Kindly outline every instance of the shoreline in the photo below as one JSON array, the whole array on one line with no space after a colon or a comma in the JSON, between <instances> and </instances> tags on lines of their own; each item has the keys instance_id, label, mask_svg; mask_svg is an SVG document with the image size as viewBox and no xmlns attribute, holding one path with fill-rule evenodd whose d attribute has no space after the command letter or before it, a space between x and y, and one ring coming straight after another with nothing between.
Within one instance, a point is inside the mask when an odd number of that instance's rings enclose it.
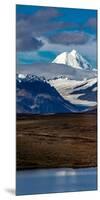
<instances>
[{"instance_id":1,"label":"shoreline","mask_svg":"<svg viewBox=\"0 0 100 200\"><path fill-rule=\"evenodd\" d=\"M66 166L62 167L58 167L48 168L50 167L46 168L48 167L39 168L35 168L29 167L31 168L26 168L24 167L23 169L21 168L16 169L17 172L22 171L31 171L35 170L33 171L38 170L47 170L60 169L74 169L72 170L77 169L84 169L93 168L97 168L97 164L96 166L82 166L74 167L76 166L72 167L64 167Z\"/></svg>"}]
</instances>

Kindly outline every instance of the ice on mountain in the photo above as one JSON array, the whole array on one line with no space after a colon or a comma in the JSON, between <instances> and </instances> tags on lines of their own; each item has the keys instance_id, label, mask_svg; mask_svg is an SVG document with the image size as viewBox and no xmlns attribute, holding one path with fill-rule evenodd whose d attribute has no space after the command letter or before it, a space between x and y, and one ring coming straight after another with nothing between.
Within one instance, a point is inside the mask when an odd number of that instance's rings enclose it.
<instances>
[{"instance_id":1,"label":"ice on mountain","mask_svg":"<svg viewBox=\"0 0 100 200\"><path fill-rule=\"evenodd\" d=\"M74 49L72 51L68 53L69 52L64 52L58 55L52 62L52 63L63 64L70 66L77 69L92 69L92 67L90 63L82 56Z\"/></svg>"}]
</instances>

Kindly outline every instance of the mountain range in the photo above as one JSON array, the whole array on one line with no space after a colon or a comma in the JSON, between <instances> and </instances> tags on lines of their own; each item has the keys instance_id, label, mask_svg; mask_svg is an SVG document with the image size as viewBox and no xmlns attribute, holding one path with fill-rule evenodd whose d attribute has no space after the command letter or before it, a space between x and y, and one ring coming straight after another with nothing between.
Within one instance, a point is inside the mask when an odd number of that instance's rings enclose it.
<instances>
[{"instance_id":1,"label":"mountain range","mask_svg":"<svg viewBox=\"0 0 100 200\"><path fill-rule=\"evenodd\" d=\"M96 110L97 100L97 71L93 69L92 65L83 57L75 50L70 51L72 52L64 52L57 56L52 62L53 63L48 64L46 69L46 65L41 64L33 66L33 70L31 74L21 73L16 74L16 107L17 113L21 113L44 114L67 113L76 112L87 112Z\"/></svg>"}]
</instances>

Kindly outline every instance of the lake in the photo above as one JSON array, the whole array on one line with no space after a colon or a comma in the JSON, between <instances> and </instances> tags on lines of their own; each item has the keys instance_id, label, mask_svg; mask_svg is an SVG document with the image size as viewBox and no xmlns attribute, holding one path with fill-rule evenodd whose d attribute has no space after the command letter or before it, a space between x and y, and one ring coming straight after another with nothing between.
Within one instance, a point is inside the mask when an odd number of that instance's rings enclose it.
<instances>
[{"instance_id":1,"label":"lake","mask_svg":"<svg viewBox=\"0 0 100 200\"><path fill-rule=\"evenodd\" d=\"M52 193L56 193L81 191L87 191L96 190L97 188L97 169L95 168L85 168L75 169L65 168L62 168L58 169L49 169L35 170L31 170L17 171L16 176L16 195L22 195L37 194Z\"/></svg>"}]
</instances>

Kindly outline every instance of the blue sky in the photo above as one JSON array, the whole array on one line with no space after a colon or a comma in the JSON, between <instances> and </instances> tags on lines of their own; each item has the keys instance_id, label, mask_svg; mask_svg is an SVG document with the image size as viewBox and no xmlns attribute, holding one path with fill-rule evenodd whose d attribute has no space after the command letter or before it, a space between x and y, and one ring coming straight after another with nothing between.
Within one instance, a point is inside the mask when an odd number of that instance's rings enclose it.
<instances>
[{"instance_id":1,"label":"blue sky","mask_svg":"<svg viewBox=\"0 0 100 200\"><path fill-rule=\"evenodd\" d=\"M55 8L35 6L29 6L17 5L16 8L16 50L17 66L22 65L26 67L27 65L31 65L35 63L50 63L56 56L64 51L70 51L73 49L75 49L89 60L94 67L96 66L96 57L97 51L96 53L97 46L96 48L97 38L96 33L97 29L96 25L97 17L97 11L95 10L72 9L66 8Z\"/></svg>"}]
</instances>

